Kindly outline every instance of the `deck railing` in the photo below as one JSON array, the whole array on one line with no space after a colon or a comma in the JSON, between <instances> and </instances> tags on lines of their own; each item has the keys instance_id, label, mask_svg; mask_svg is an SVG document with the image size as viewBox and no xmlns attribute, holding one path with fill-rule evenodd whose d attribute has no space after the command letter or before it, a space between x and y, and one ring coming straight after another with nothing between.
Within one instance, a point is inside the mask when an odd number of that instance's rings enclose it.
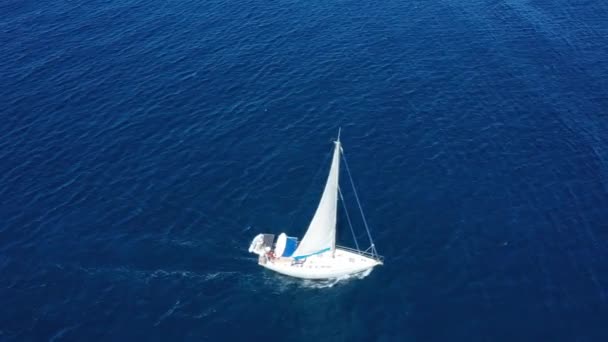
<instances>
[{"instance_id":1,"label":"deck railing","mask_svg":"<svg viewBox=\"0 0 608 342\"><path fill-rule=\"evenodd\" d=\"M377 254L366 251L363 251L347 247L341 246L336 246L336 248L339 248L351 252L365 256L366 256L379 261L382 262L384 261L384 257Z\"/></svg>"}]
</instances>

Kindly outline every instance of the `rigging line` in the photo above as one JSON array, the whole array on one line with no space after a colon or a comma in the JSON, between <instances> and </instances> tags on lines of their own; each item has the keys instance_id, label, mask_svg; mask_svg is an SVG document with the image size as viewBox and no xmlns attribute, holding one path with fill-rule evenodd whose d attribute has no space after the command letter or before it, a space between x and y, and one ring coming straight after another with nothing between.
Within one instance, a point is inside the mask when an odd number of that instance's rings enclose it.
<instances>
[{"instance_id":1,"label":"rigging line","mask_svg":"<svg viewBox=\"0 0 608 342\"><path fill-rule=\"evenodd\" d=\"M333 154L333 149L328 153L326 154L325 158L318 168L310 183L302 194L306 194L310 193L313 185L317 180L318 179L322 169L326 166L326 163L330 155ZM288 226L288 231L291 231L295 222L295 218L296 214L300 211L305 199L304 196L300 196L300 200L291 218L290 222Z\"/></svg>"},{"instance_id":2,"label":"rigging line","mask_svg":"<svg viewBox=\"0 0 608 342\"><path fill-rule=\"evenodd\" d=\"M348 223L350 227L350 228L357 251L361 252L360 251L360 250L356 237L348 211L346 206L345 201L343 197L342 190L341 192L340 187L338 187L338 192L340 196L342 204L343 207L345 212Z\"/></svg>"},{"instance_id":3,"label":"rigging line","mask_svg":"<svg viewBox=\"0 0 608 342\"><path fill-rule=\"evenodd\" d=\"M364 213L355 187L350 171L348 165L344 152L342 150L342 159L343 157L345 167L350 180L351 185L353 189L354 193L362 218L367 234L371 244L372 252L377 255L377 252L375 248L375 245L372 238Z\"/></svg>"}]
</instances>

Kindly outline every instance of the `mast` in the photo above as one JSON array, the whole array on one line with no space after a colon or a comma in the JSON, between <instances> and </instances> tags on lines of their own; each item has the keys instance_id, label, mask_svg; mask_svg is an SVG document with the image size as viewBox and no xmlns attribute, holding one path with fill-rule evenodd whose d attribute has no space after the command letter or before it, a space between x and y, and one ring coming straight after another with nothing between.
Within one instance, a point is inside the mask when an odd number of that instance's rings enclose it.
<instances>
[{"instance_id":1,"label":"mast","mask_svg":"<svg viewBox=\"0 0 608 342\"><path fill-rule=\"evenodd\" d=\"M339 159L342 152L341 142L340 141L341 127L339 127L337 138L335 142L336 146L337 147L335 147L339 156ZM332 258L336 257L335 256L336 244L336 239L335 235L337 234L337 228L334 234L332 249L331 248ZM340 192L340 186L338 181L337 184L337 192ZM336 212L337 210L337 201L339 201L339 199L337 195L336 198ZM339 163L337 172L338 174L338 179L339 177ZM336 223L337 221L337 213L336 215ZM340 195L341 197L341 192Z\"/></svg>"}]
</instances>

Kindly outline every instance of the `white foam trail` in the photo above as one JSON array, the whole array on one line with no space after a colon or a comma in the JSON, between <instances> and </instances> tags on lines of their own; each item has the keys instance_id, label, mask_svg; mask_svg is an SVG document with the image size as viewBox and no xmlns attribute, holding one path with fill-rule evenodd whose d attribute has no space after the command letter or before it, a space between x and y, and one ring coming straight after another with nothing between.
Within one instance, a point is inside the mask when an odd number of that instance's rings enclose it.
<instances>
[{"instance_id":1,"label":"white foam trail","mask_svg":"<svg viewBox=\"0 0 608 342\"><path fill-rule=\"evenodd\" d=\"M141 270L123 266L112 268L86 268L81 266L77 266L76 269L80 270L91 276L100 276L123 277L130 280L149 282L154 279L171 278L182 278L195 279L205 281L230 277L240 273L236 271L221 271L201 273L184 270L167 270L163 269L149 270ZM63 265L56 264L56 267L63 269Z\"/></svg>"}]
</instances>

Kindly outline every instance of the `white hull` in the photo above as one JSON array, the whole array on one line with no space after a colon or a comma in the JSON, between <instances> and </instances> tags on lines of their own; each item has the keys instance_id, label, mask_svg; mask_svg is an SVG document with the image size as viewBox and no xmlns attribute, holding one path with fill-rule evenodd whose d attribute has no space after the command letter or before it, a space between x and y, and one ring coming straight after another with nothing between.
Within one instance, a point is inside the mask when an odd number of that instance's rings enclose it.
<instances>
[{"instance_id":1,"label":"white hull","mask_svg":"<svg viewBox=\"0 0 608 342\"><path fill-rule=\"evenodd\" d=\"M266 268L288 276L305 279L326 279L339 278L348 275L360 273L382 264L382 262L364 255L341 248L337 247L333 256L331 252L328 252L308 257L303 263L299 264L292 258L269 258L265 255L260 255L259 260L259 264Z\"/></svg>"},{"instance_id":2,"label":"white hull","mask_svg":"<svg viewBox=\"0 0 608 342\"><path fill-rule=\"evenodd\" d=\"M382 258L378 255L363 213L360 202L346 163L346 158L344 161L370 243L370 247L364 252L343 247L336 247L336 229L338 196L343 199L339 184L340 158L342 150L338 131L338 138L335 143L331 165L324 190L314 215L303 238L299 241L294 237L288 237L285 233L281 233L275 243L274 234L259 234L252 240L248 252L257 254L259 265L274 271L288 276L305 279L332 279L365 272L382 263ZM351 223L347 213L348 223Z\"/></svg>"}]
</instances>

